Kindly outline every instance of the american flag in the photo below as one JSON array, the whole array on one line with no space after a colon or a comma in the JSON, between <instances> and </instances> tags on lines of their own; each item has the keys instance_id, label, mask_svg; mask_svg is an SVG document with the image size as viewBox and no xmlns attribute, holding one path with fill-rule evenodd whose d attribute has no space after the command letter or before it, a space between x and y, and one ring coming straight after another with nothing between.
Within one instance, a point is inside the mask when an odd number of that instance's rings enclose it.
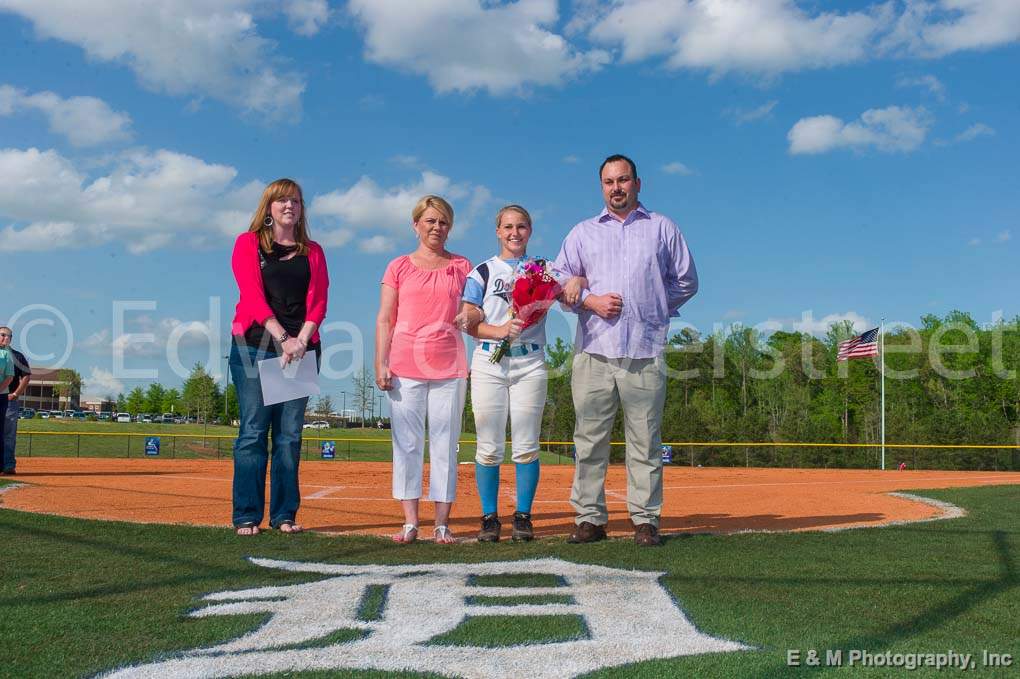
<instances>
[{"instance_id":1,"label":"american flag","mask_svg":"<svg viewBox=\"0 0 1020 679\"><path fill-rule=\"evenodd\" d=\"M878 344L877 339L879 328L874 328L843 342L838 345L837 361L844 361L849 359L866 357L878 355Z\"/></svg>"}]
</instances>

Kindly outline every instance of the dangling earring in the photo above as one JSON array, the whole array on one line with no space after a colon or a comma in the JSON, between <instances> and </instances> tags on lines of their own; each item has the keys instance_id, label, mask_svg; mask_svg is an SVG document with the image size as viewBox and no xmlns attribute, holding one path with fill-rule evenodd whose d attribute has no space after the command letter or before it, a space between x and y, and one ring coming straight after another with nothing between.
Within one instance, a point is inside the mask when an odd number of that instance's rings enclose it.
<instances>
[{"instance_id":1,"label":"dangling earring","mask_svg":"<svg viewBox=\"0 0 1020 679\"><path fill-rule=\"evenodd\" d=\"M271 227L274 225L274 221L271 215L267 215L264 220L263 222L265 227Z\"/></svg>"}]
</instances>

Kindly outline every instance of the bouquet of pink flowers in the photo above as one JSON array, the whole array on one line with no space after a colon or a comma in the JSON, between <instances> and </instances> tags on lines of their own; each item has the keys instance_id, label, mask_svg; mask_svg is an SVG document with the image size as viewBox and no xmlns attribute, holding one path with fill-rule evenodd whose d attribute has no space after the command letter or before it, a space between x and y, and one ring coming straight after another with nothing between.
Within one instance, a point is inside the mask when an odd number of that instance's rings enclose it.
<instances>
[{"instance_id":1,"label":"bouquet of pink flowers","mask_svg":"<svg viewBox=\"0 0 1020 679\"><path fill-rule=\"evenodd\" d=\"M510 282L510 317L523 320L523 330L539 322L545 315L563 289L553 275L549 260L538 258L522 258L515 270ZM503 338L488 360L493 363L498 363L510 349L511 343L509 338Z\"/></svg>"}]
</instances>

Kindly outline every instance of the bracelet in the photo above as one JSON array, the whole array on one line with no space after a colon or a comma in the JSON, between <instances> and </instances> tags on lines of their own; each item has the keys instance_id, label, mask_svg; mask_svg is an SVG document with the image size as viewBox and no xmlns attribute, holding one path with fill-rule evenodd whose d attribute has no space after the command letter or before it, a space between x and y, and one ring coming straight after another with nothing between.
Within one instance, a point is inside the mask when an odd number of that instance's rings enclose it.
<instances>
[{"instance_id":1,"label":"bracelet","mask_svg":"<svg viewBox=\"0 0 1020 679\"><path fill-rule=\"evenodd\" d=\"M282 345L286 341L291 338L290 337L286 331L285 329L282 334L278 339L277 337L277 342Z\"/></svg>"}]
</instances>

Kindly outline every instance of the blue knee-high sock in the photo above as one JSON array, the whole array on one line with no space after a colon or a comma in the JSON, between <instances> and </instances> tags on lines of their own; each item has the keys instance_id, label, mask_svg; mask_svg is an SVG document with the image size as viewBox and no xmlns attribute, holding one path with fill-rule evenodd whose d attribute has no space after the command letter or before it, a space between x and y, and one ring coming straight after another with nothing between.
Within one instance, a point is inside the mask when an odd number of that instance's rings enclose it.
<instances>
[{"instance_id":1,"label":"blue knee-high sock","mask_svg":"<svg viewBox=\"0 0 1020 679\"><path fill-rule=\"evenodd\" d=\"M530 514L540 475L540 467L539 460L537 459L529 463L515 463L516 475L517 511Z\"/></svg>"},{"instance_id":2,"label":"blue knee-high sock","mask_svg":"<svg viewBox=\"0 0 1020 679\"><path fill-rule=\"evenodd\" d=\"M489 514L497 512L500 470L499 465L483 465L476 462L475 469L476 483L481 501L483 514Z\"/></svg>"}]
</instances>

